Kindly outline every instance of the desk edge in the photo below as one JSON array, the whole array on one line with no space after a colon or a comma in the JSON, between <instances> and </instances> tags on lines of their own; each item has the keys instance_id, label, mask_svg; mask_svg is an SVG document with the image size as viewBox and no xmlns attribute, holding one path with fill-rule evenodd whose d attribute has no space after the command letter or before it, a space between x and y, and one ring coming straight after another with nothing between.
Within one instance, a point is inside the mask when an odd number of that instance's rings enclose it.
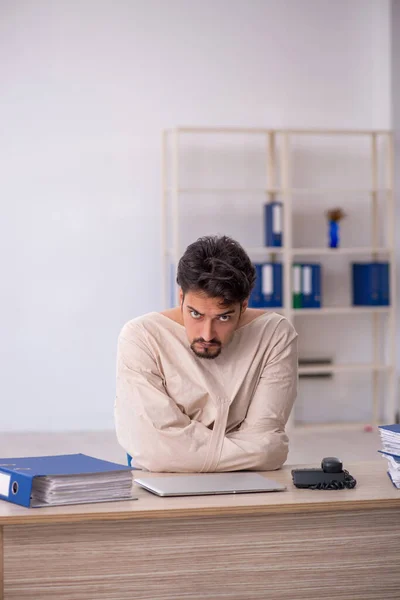
<instances>
[{"instance_id":1,"label":"desk edge","mask_svg":"<svg viewBox=\"0 0 400 600\"><path fill-rule=\"evenodd\" d=\"M0 517L0 528L12 525L56 524L69 523L103 521L113 521L159 519L196 518L208 517L243 516L296 513L325 512L372 510L400 508L400 497L399 498L367 500L348 500L344 501L296 503L281 505L269 505L263 504L251 506L217 507L156 509L152 510L123 510L116 512L109 512L105 511L99 512L66 513L62 514L41 513L41 509L26 509L29 513Z\"/></svg>"}]
</instances>

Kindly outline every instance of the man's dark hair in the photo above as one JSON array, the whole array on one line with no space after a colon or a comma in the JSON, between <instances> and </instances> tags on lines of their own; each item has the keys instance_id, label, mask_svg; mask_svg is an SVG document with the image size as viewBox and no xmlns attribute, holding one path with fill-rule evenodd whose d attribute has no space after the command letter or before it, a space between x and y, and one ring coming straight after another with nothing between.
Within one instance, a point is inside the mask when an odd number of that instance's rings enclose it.
<instances>
[{"instance_id":1,"label":"man's dark hair","mask_svg":"<svg viewBox=\"0 0 400 600\"><path fill-rule=\"evenodd\" d=\"M202 292L209 297L222 299L221 304L227 306L237 303L242 303L250 294L254 286L256 278L256 271L249 257L241 245L236 241L226 236L204 236L188 246L178 265L177 276L177 283L182 289L184 296L188 291L197 292Z\"/></svg>"}]
</instances>

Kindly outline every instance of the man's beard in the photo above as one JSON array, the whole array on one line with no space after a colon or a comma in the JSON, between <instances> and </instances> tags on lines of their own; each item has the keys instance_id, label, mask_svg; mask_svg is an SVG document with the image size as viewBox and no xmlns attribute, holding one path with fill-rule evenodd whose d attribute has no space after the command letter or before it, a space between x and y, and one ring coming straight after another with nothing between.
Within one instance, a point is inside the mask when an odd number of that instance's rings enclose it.
<instances>
[{"instance_id":1,"label":"man's beard","mask_svg":"<svg viewBox=\"0 0 400 600\"><path fill-rule=\"evenodd\" d=\"M196 349L196 343L206 343L202 338L196 338L190 346L191 349L197 357L207 359L215 359L220 355L222 348L221 342L217 340L211 340L210 343L216 344L210 347L203 347L201 351Z\"/></svg>"}]
</instances>

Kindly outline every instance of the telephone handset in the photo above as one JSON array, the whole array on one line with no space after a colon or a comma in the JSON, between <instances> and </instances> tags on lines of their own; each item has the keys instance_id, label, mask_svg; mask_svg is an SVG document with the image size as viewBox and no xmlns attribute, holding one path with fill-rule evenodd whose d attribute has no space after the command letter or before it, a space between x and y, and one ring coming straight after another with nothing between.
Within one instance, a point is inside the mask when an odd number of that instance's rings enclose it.
<instances>
[{"instance_id":1,"label":"telephone handset","mask_svg":"<svg viewBox=\"0 0 400 600\"><path fill-rule=\"evenodd\" d=\"M322 459L321 464L321 468L301 469L292 469L292 477L294 485L299 488L304 488L328 490L334 490L347 488L351 489L355 487L357 482L346 470L343 470L343 464L337 457L327 457Z\"/></svg>"}]
</instances>

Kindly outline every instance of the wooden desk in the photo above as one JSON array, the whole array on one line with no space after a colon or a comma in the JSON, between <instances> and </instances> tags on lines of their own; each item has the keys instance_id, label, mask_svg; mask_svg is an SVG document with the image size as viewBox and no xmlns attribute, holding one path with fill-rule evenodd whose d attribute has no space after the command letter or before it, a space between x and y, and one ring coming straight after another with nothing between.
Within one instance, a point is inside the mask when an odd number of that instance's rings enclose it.
<instances>
[{"instance_id":1,"label":"wooden desk","mask_svg":"<svg viewBox=\"0 0 400 600\"><path fill-rule=\"evenodd\" d=\"M268 475L288 485L288 491L276 493L201 497L161 498L139 489L139 501L28 510L0 500L0 600L7 600L205 600L299 600L332 599L387 600L400 598L400 491L393 487L386 474L386 465L383 461L346 465L350 472L359 482L354 490L332 491L297 490L291 484L290 466Z\"/></svg>"}]
</instances>

